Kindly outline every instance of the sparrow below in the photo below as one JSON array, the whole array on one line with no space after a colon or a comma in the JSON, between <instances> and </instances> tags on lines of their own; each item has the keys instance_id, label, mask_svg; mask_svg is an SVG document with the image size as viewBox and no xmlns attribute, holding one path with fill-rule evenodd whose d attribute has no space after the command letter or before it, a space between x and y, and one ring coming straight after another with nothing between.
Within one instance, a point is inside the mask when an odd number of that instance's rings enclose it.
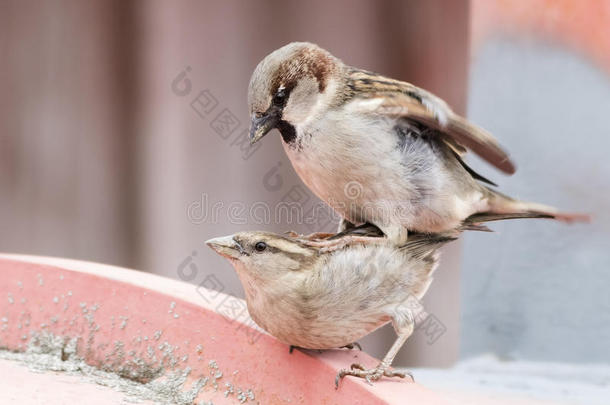
<instances>
[{"instance_id":1,"label":"sparrow below","mask_svg":"<svg viewBox=\"0 0 610 405\"><path fill-rule=\"evenodd\" d=\"M399 247L382 237L380 231L371 225L361 226L330 237L346 241L340 248L329 251L313 246L301 237L284 236L266 232L242 232L229 236L210 239L206 243L214 250L229 260L234 267L243 286L249 313L253 320L266 331L288 345L311 349L331 349L347 346L391 321L398 337L382 361L373 369L366 369L358 364L338 372L336 385L345 374L366 378L369 382L384 376L405 376L410 374L403 370L389 370L393 359L414 329L415 323L424 313L419 301L429 287L439 258L438 248L455 239L462 230L489 230L480 223L492 220L533 217L538 214L473 216L458 229L448 234L412 234L407 243ZM350 236L367 236L377 242L363 244L349 240Z\"/></svg>"}]
</instances>

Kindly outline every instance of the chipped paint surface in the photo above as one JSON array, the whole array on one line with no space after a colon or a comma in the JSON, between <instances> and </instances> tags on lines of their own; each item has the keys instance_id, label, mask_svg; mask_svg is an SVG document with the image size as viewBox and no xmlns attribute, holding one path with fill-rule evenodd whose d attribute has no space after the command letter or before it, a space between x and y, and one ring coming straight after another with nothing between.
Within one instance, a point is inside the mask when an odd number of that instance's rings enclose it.
<instances>
[{"instance_id":1,"label":"chipped paint surface","mask_svg":"<svg viewBox=\"0 0 610 405\"><path fill-rule=\"evenodd\" d=\"M24 352L13 352L6 350L0 350L0 358L19 362L31 369L40 372L51 371L58 372L64 372L85 377L86 381L91 382L117 390L127 395L132 402L150 401L180 405L192 404L207 381L202 378L196 380L188 387L186 383L192 369L177 370L164 374L162 379L158 377L150 379L150 376L156 374L158 370L141 369L127 378L116 373L108 371L89 365L78 354L78 338L66 338L46 332L42 332L31 337ZM145 383L137 382L140 380L149 380Z\"/></svg>"},{"instance_id":2,"label":"chipped paint surface","mask_svg":"<svg viewBox=\"0 0 610 405\"><path fill-rule=\"evenodd\" d=\"M171 300L167 314L159 314L152 324L139 315L140 324L132 322L140 306L159 297L149 294L142 294L138 301L132 297L117 305L118 300L104 295L97 297L89 291L69 285L71 273L59 274L54 282L38 272L33 282L26 279L16 281L6 294L7 310L2 310L0 342L0 358L19 362L36 371L63 372L84 377L87 381L118 390L134 401L149 401L182 405L197 403L220 403L214 398L222 396L234 403L257 402L253 387L238 385L228 381L219 383L224 374L216 360L208 358L194 331L188 331L195 344L183 339L183 345L175 344L174 333L168 332L180 313L189 314L189 310ZM113 289L110 297L125 296L119 285ZM14 330L19 330L18 344L9 337ZM25 305L34 296L36 305Z\"/></svg>"}]
</instances>

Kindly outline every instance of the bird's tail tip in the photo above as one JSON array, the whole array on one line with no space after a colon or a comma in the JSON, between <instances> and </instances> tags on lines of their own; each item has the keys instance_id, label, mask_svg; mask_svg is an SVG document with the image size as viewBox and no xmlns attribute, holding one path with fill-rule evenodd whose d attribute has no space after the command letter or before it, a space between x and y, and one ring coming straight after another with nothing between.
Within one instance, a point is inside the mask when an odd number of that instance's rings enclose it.
<instances>
[{"instance_id":1,"label":"bird's tail tip","mask_svg":"<svg viewBox=\"0 0 610 405\"><path fill-rule=\"evenodd\" d=\"M568 224L577 223L592 223L592 217L590 214L578 213L554 212L556 213L548 213L552 218Z\"/></svg>"},{"instance_id":2,"label":"bird's tail tip","mask_svg":"<svg viewBox=\"0 0 610 405\"><path fill-rule=\"evenodd\" d=\"M520 214L530 215L533 217L554 219L566 223L588 223L592 222L592 216L586 213L563 212L555 207L543 204L531 202L515 200L501 194L494 192L490 211L499 214Z\"/></svg>"}]
</instances>

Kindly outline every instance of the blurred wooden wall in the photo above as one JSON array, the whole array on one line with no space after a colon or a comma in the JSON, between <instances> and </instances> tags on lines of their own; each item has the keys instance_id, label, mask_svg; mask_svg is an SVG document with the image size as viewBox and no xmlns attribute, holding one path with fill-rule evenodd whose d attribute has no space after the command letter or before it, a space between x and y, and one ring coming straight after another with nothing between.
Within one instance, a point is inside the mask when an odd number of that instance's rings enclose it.
<instances>
[{"instance_id":1,"label":"blurred wooden wall","mask_svg":"<svg viewBox=\"0 0 610 405\"><path fill-rule=\"evenodd\" d=\"M134 185L135 170L132 146L135 136L131 114L135 107L135 88L132 79L134 60L133 9L119 1L96 1L90 2L68 1L2 1L0 5L0 225L0 250L79 258L135 266L138 262L134 214L138 203Z\"/></svg>"},{"instance_id":2,"label":"blurred wooden wall","mask_svg":"<svg viewBox=\"0 0 610 405\"><path fill-rule=\"evenodd\" d=\"M177 278L177 266L191 254L202 273L191 282L198 283L207 269L214 269L226 292L241 295L239 281L227 263L204 248L204 239L253 227L279 231L309 229L286 223L262 225L232 221L225 216L216 221L192 221L186 211L205 194L212 202L277 203L302 184L293 172L277 137L270 136L248 159L233 138L248 125L245 94L251 72L262 56L294 39L316 42L351 64L413 82L446 98L457 111L464 111L468 53L468 1L321 1L277 1L250 2L232 1L134 1L5 1L0 4L0 169L0 250L86 259L134 267ZM425 304L444 324L448 331L433 345L425 344L426 336L416 333L398 363L423 365L451 363L457 356L459 325L459 243L450 246ZM225 107L238 120L235 134L225 139L212 129L212 121ZM219 105L207 117L196 113L191 104L202 90L211 93ZM366 350L380 356L387 348L394 333L388 330L368 340ZM184 71L192 89L179 96L171 84ZM269 178L279 183L271 188Z\"/></svg>"}]
</instances>

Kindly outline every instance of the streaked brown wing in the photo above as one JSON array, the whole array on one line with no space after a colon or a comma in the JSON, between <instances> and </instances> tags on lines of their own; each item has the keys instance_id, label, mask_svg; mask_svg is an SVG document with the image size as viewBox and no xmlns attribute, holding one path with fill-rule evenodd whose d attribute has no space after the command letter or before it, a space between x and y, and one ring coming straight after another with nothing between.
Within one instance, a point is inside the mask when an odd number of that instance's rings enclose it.
<instances>
[{"instance_id":1,"label":"streaked brown wing","mask_svg":"<svg viewBox=\"0 0 610 405\"><path fill-rule=\"evenodd\" d=\"M508 174L513 174L516 170L514 163L491 134L454 113L438 98L414 86L403 83L409 87L408 92L383 92L375 94L371 94L367 100L372 108L371 112L388 116L396 119L401 117L421 123L442 133L448 137L444 140L455 152L462 154L461 145L469 149L500 170Z\"/></svg>"}]
</instances>

